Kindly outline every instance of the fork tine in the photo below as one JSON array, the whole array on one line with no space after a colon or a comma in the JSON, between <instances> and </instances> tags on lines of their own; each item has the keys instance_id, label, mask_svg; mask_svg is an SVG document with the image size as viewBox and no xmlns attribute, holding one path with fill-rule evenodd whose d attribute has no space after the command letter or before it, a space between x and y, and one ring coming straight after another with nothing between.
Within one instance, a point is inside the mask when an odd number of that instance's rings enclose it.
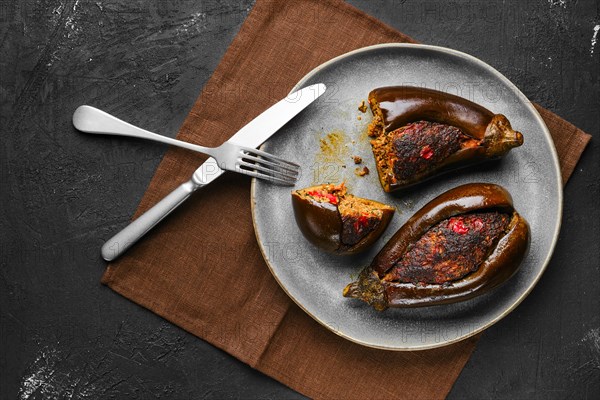
<instances>
[{"instance_id":1,"label":"fork tine","mask_svg":"<svg viewBox=\"0 0 600 400\"><path fill-rule=\"evenodd\" d=\"M296 175L299 173L300 169L299 167L297 168L290 167L288 166L282 165L278 163L266 160L262 158L253 156L253 155L244 154L241 158L242 159L246 161L250 161L270 166L288 171Z\"/></svg>"},{"instance_id":2,"label":"fork tine","mask_svg":"<svg viewBox=\"0 0 600 400\"><path fill-rule=\"evenodd\" d=\"M262 179L288 186L292 186L295 184L295 180L284 179L276 177L256 171L252 171L243 169L237 169L237 172L259 179Z\"/></svg>"},{"instance_id":3,"label":"fork tine","mask_svg":"<svg viewBox=\"0 0 600 400\"><path fill-rule=\"evenodd\" d=\"M277 157L271 154L257 149L249 148L243 148L243 147L239 149L241 149L244 154L250 155L259 156L271 161L280 163L284 165L288 165L297 168L301 168L298 164L291 162L279 157Z\"/></svg>"},{"instance_id":4,"label":"fork tine","mask_svg":"<svg viewBox=\"0 0 600 400\"><path fill-rule=\"evenodd\" d=\"M255 164L250 163L245 161L238 161L238 165L244 167L248 168L250 170L254 170L266 172L272 174L273 177L287 178L295 182L297 179L297 175L292 175L284 173L284 172L271 169ZM240 168L238 169L244 170L248 170Z\"/></svg>"}]
</instances>

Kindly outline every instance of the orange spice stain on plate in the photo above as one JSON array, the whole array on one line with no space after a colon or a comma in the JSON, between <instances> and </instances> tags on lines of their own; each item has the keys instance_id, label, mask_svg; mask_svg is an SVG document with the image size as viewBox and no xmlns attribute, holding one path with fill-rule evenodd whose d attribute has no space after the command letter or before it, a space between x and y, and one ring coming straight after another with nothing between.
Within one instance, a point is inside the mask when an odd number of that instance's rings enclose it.
<instances>
[{"instance_id":1,"label":"orange spice stain on plate","mask_svg":"<svg viewBox=\"0 0 600 400\"><path fill-rule=\"evenodd\" d=\"M346 167L350 159L352 146L351 141L343 131L339 130L334 130L319 139L319 149L315 155L314 162L311 168L313 184L320 184L336 182L340 182L344 180Z\"/></svg>"},{"instance_id":2,"label":"orange spice stain on plate","mask_svg":"<svg viewBox=\"0 0 600 400\"><path fill-rule=\"evenodd\" d=\"M312 185L331 183L338 183L344 181L350 185L358 179L365 179L365 174L355 174L355 169L353 165L353 156L359 153L370 162L372 157L370 142L372 138L368 137L368 127L372 116L364 99L353 113L350 108L339 113L336 117L347 119L357 117L351 132L347 133L340 129L319 133L319 148L314 157L314 161L310 169ZM365 117L360 116L364 113Z\"/></svg>"},{"instance_id":3,"label":"orange spice stain on plate","mask_svg":"<svg viewBox=\"0 0 600 400\"><path fill-rule=\"evenodd\" d=\"M316 161L323 164L329 164L346 165L350 156L352 145L351 141L346 134L346 133L340 130L335 130L328 133L323 137L319 139L319 150L315 158Z\"/></svg>"}]
</instances>

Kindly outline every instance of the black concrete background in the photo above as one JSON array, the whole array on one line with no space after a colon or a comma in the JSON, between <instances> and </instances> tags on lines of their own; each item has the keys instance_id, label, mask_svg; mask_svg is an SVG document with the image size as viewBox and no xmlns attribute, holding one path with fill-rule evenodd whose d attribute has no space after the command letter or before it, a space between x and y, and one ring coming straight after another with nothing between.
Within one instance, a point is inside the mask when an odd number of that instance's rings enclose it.
<instances>
[{"instance_id":1,"label":"black concrete background","mask_svg":"<svg viewBox=\"0 0 600 400\"><path fill-rule=\"evenodd\" d=\"M70 123L72 112L79 104L90 103L147 129L173 136L253 5L249 0L174 1L110 0L0 0L1 189L2 211L0 285L1 399L92 398L302 398L297 393L98 284L105 265L98 255L101 243L127 224L166 147L141 141L76 134ZM600 201L598 148L600 121L600 43L593 45L594 28L600 23L600 3L593 0L486 1L350 0L352 4L425 43L451 47L475 55L500 70L530 97L595 136L565 190L564 224L553 260L535 290L513 313L486 332L451 393L451 399L587 399L600 398Z\"/></svg>"}]
</instances>

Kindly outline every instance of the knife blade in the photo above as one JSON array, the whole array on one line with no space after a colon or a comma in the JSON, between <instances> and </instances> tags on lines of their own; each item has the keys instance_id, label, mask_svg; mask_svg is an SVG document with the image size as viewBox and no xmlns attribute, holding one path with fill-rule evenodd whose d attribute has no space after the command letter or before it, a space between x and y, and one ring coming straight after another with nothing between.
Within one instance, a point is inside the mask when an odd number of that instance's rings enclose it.
<instances>
[{"instance_id":1,"label":"knife blade","mask_svg":"<svg viewBox=\"0 0 600 400\"><path fill-rule=\"evenodd\" d=\"M111 238L102 246L101 255L107 261L112 261L121 255L163 219L200 188L209 184L224 173L214 158L209 158L194 172L190 180L182 184L151 208ZM228 141L240 145L255 148L259 146L305 108L326 92L326 85L319 83L304 88L290 94L260 114L234 134Z\"/></svg>"}]
</instances>

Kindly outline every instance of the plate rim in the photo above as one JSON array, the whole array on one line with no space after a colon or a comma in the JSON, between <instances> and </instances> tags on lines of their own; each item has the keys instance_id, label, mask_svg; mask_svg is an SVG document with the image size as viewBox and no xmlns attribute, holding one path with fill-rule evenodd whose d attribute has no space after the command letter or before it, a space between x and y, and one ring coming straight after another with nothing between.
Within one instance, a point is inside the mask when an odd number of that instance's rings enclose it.
<instances>
[{"instance_id":1,"label":"plate rim","mask_svg":"<svg viewBox=\"0 0 600 400\"><path fill-rule=\"evenodd\" d=\"M498 322L509 314L528 296L539 281L546 270L555 250L562 224L563 208L563 195L562 176L557 152L549 130L543 119L530 100L522 93L520 89L501 73L493 67L476 57L461 51L439 46L407 43L384 43L364 47L341 54L315 67L299 80L289 93L293 93L305 85L308 80L321 70L339 61L357 54L379 49L416 48L448 54L473 62L486 69L506 84L512 91L525 100L525 104L535 117L541 126L547 142L549 143L552 157L552 165L557 176L558 206L556 217L557 223L553 236L549 251L542 263L541 269L527 288L515 301L500 314L479 328L453 339L437 343L422 345L402 347L394 347L369 343L355 338L341 331L330 326L306 309L287 289L277 276L259 236L256 219L256 177L251 180L250 197L252 220L255 236L263 258L269 270L276 281L290 299L308 315L330 331L341 337L357 344L372 348L391 351L416 351L432 349L447 346L465 340L482 332Z\"/></svg>"}]
</instances>

